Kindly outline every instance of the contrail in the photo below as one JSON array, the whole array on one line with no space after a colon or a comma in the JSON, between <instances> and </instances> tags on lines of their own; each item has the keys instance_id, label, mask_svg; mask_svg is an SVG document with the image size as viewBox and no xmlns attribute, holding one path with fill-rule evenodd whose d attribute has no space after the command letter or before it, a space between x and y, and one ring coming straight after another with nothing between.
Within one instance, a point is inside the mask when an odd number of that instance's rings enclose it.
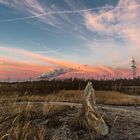
<instances>
[{"instance_id":1,"label":"contrail","mask_svg":"<svg viewBox=\"0 0 140 140\"><path fill-rule=\"evenodd\" d=\"M104 9L110 10L108 9L112 10L111 9L113 10L115 8L116 9L120 9L125 8L121 6L117 7L111 6L113 7L98 7L94 8L96 7L92 8L77 10L70 10L66 11L68 10L59 11L55 11L47 12L31 16L20 17L18 18L8 19L0 20L0 23L5 22L11 22L25 20L32 19L48 15L61 14L66 14L79 13L91 11L95 10L99 10L103 9L106 10ZM136 4L136 5L131 6L133 7L139 7L140 5L140 4ZM129 8L128 6L126 9Z\"/></svg>"},{"instance_id":2,"label":"contrail","mask_svg":"<svg viewBox=\"0 0 140 140\"><path fill-rule=\"evenodd\" d=\"M10 19L0 20L0 23L5 22L11 22L25 20L32 19L48 15L61 14L66 14L79 13L91 11L96 10L106 9L110 10L108 9L112 9L116 8L114 9L118 8L116 9L125 8L123 7L119 6L121 7L117 7L111 6L113 7L100 7L92 8L77 10L70 10L56 11L47 12L31 16L28 16L16 18ZM136 5L130 7L136 7L140 6L140 4L138 4ZM128 6L127 8L129 8Z\"/></svg>"},{"instance_id":3,"label":"contrail","mask_svg":"<svg viewBox=\"0 0 140 140\"><path fill-rule=\"evenodd\" d=\"M110 8L110 10L105 12L106 13L103 13L100 15L95 16L94 19L97 19L104 16L105 15L109 13L117 11L119 9L123 9L121 8L126 9L127 9L131 6L127 7L125 7L125 8L121 6L116 7ZM72 33L79 30L79 32L81 28L84 28L82 26L80 27L75 29L70 32L71 33ZM140 4L134 4L136 5L132 5L131 8L139 7L140 5ZM132 23L128 23L124 25L122 26L125 26L132 25L130 24ZM108 39L110 40L106 40L109 41L114 40L112 39ZM82 23L81 23L81 25L85 25ZM99 40L97 41L101 41L103 40ZM103 41L105 41L104 39Z\"/></svg>"},{"instance_id":4,"label":"contrail","mask_svg":"<svg viewBox=\"0 0 140 140\"><path fill-rule=\"evenodd\" d=\"M71 10L65 11L67 10L59 11L55 11L47 12L35 15L31 16L28 16L16 18L3 20L0 20L0 22L7 22L18 21L23 20L36 18L48 15L60 14L64 14L79 13L89 11L95 10L106 9L112 9L115 7L107 7L101 8L103 7L99 7L95 8L84 9L78 10Z\"/></svg>"}]
</instances>

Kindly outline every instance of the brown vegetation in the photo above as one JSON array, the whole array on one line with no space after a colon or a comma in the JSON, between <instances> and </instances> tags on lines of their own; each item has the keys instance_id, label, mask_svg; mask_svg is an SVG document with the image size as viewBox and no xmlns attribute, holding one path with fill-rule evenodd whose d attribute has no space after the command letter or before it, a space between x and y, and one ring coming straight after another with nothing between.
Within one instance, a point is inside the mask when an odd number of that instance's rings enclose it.
<instances>
[{"instance_id":1,"label":"brown vegetation","mask_svg":"<svg viewBox=\"0 0 140 140\"><path fill-rule=\"evenodd\" d=\"M117 108L107 107L99 107L100 113L105 115L102 115L109 126L111 131L107 137L103 137L92 132L84 128L80 128L75 124L69 126L67 122L76 115L79 110L79 107L72 107L57 105L51 105L41 103L39 104L26 103L28 104L15 103L14 101L18 100L19 97L12 97L7 100L4 100L6 99L0 101L0 140L51 140L55 139L62 140L71 140L69 139L78 140L95 140L93 139L100 140L113 140L128 139L128 138L132 140L138 139L140 138L139 131L140 119L140 114L138 111L132 110L125 110Z\"/></svg>"},{"instance_id":2,"label":"brown vegetation","mask_svg":"<svg viewBox=\"0 0 140 140\"><path fill-rule=\"evenodd\" d=\"M103 107L99 106L100 113L102 114L105 120L109 126L111 131L107 137L103 137L99 135L97 135L93 132L84 128L80 128L77 123L70 123L72 120L77 122L79 119L75 118L75 116L79 111L79 107L73 107L54 104L46 104L42 102L61 102L82 103L83 99L83 90L62 90L61 92L43 95L33 95L26 91L23 96L11 93L11 95L7 96L3 94L0 97L0 140L56 140L54 139L61 140L71 140L69 139L78 140L95 140L93 139L99 140L103 139L104 140L112 140L128 139L128 135L131 140L140 139L139 130L140 120L140 116L139 112L135 109L136 110L128 110L103 106ZM135 96L129 95L114 91L96 91L97 103L99 104L122 105L140 105L140 96ZM38 104L33 104L32 102L36 102Z\"/></svg>"},{"instance_id":3,"label":"brown vegetation","mask_svg":"<svg viewBox=\"0 0 140 140\"><path fill-rule=\"evenodd\" d=\"M19 101L43 101L54 102L59 101L64 102L81 103L83 99L83 90L63 90L59 92L54 94L55 93L42 96L36 95L31 95L17 96L13 96L7 97L9 98L11 98L11 100L17 99ZM95 92L97 99L97 104L104 104L121 105L140 105L140 96L129 95L114 91L97 91ZM3 96L3 100L6 99L8 98ZM18 97L19 98L14 98L14 97Z\"/></svg>"},{"instance_id":4,"label":"brown vegetation","mask_svg":"<svg viewBox=\"0 0 140 140\"><path fill-rule=\"evenodd\" d=\"M6 100L6 103L4 99L0 101L0 140L45 140L46 138L46 132L45 127L41 126L39 126L36 124L38 119L44 120L46 124L47 123L49 122L48 117L49 116L54 113L63 112L65 108L64 106L48 105L44 104L40 104L34 105L29 103L27 104L17 104L16 102L12 102L17 100L17 98L13 97L13 98Z\"/></svg>"}]
</instances>

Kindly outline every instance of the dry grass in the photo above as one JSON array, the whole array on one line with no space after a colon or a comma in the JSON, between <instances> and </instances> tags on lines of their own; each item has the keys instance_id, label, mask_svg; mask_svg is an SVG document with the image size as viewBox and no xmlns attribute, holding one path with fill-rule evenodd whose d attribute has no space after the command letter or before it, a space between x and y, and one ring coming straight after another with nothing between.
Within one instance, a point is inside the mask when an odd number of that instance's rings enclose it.
<instances>
[{"instance_id":1,"label":"dry grass","mask_svg":"<svg viewBox=\"0 0 140 140\"><path fill-rule=\"evenodd\" d=\"M117 92L112 91L108 92L100 91L96 93L97 97L97 102L103 104L119 105L140 105L140 97L138 96L129 95Z\"/></svg>"},{"instance_id":2,"label":"dry grass","mask_svg":"<svg viewBox=\"0 0 140 140\"><path fill-rule=\"evenodd\" d=\"M84 94L82 90L64 90L60 92L55 94L51 94L43 96L25 95L26 96L14 97L10 97L10 99L14 101L14 99L18 99L20 101L24 100L25 101L44 101L51 102L49 101L56 102L56 101L63 102L67 102L78 103L82 103L83 98L83 94ZM96 91L97 103L102 104L120 105L140 105L140 96L136 96L130 95L125 94L114 91ZM3 100L7 98L3 97Z\"/></svg>"},{"instance_id":3,"label":"dry grass","mask_svg":"<svg viewBox=\"0 0 140 140\"><path fill-rule=\"evenodd\" d=\"M105 104L122 105L133 105L137 104L137 105L139 104L140 106L140 97L138 96L134 96L121 93L113 91L96 91L97 103L101 104ZM57 99L57 101L72 102L81 103L83 99L83 91L73 90L69 91L64 91L60 92L57 96L57 93L53 98L55 102L55 99ZM50 96L46 96L45 100L49 101L50 100L52 95L48 95Z\"/></svg>"},{"instance_id":4,"label":"dry grass","mask_svg":"<svg viewBox=\"0 0 140 140\"><path fill-rule=\"evenodd\" d=\"M55 120L56 116L61 112L66 118L66 114L64 114L64 113L69 110L64 106L60 105L52 105L39 103L37 104L28 103L28 102L23 104L16 101L26 100L33 101L52 101L56 102L57 101L70 102L81 103L83 98L83 91L71 90L67 91L61 91L60 93L47 95L45 96L39 96L27 95L20 97L15 95L13 96L8 97L2 96L0 102L0 140L45 140L47 135L46 131L48 128L47 129L45 128L49 121L51 122L49 126L48 127L52 126L52 128L55 127L58 121L57 119ZM97 91L96 94L97 98L97 102L103 104L127 105L129 105L140 104L140 98L135 96L132 96L116 92L101 91ZM38 125L38 120L44 120L45 122L45 127L41 125L42 126ZM63 119L63 116L61 116L61 119ZM53 119L50 121L51 117Z\"/></svg>"},{"instance_id":5,"label":"dry grass","mask_svg":"<svg viewBox=\"0 0 140 140\"><path fill-rule=\"evenodd\" d=\"M44 127L36 126L34 125L33 120L39 118L43 119L44 118L48 115L52 115L51 114L63 111L65 108L64 106L60 106L43 104L39 104L35 105L28 103L23 104L19 104L12 101L15 101L19 98L16 96L11 96L8 100L4 100L7 98L5 97L1 98L0 103L0 140L45 140L46 131Z\"/></svg>"}]
</instances>

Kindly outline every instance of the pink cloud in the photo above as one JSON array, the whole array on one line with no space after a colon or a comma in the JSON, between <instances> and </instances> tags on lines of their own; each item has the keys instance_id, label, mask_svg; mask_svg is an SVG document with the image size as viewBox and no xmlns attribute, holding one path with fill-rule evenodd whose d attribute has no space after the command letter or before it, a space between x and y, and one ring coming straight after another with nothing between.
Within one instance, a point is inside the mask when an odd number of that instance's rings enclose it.
<instances>
[{"instance_id":1,"label":"pink cloud","mask_svg":"<svg viewBox=\"0 0 140 140\"><path fill-rule=\"evenodd\" d=\"M127 36L127 40L133 43L137 46L138 43L137 43L140 31L139 28L139 22L140 10L139 12L140 5L137 0L129 1L131 0L119 0L118 4L113 10L105 11L107 10L102 10L102 11L97 13L91 12L85 12L84 17L85 26L90 30L93 31L103 34L115 34L125 39L126 39ZM116 24L113 23L117 22L116 23Z\"/></svg>"},{"instance_id":2,"label":"pink cloud","mask_svg":"<svg viewBox=\"0 0 140 140\"><path fill-rule=\"evenodd\" d=\"M1 58L0 59L0 79L6 79L9 77L11 78L9 79L15 80L20 79L24 80L28 80L30 76L34 79L36 79L38 75L39 75L42 73L51 71L55 69L56 67L49 66L36 64L31 62L32 63L28 63L23 61L17 61L9 59ZM61 76L58 77L61 78L68 78L72 77L83 78L103 78L103 74L104 75L107 77L129 77L131 76L131 72L129 69L119 68L113 68L102 65L98 67L92 66L86 66L80 67L71 72L65 74ZM140 73L140 71L136 71L139 73Z\"/></svg>"},{"instance_id":3,"label":"pink cloud","mask_svg":"<svg viewBox=\"0 0 140 140\"><path fill-rule=\"evenodd\" d=\"M85 23L88 29L90 29L96 31L102 31L106 30L105 27L105 25L100 22L98 16L97 15L90 12L86 12L84 16L85 18Z\"/></svg>"},{"instance_id":4,"label":"pink cloud","mask_svg":"<svg viewBox=\"0 0 140 140\"><path fill-rule=\"evenodd\" d=\"M6 58L4 58L0 57L0 79L4 79L8 77L10 77L12 79L26 79L30 77L31 75L34 78L41 73L49 71L54 69L53 67L47 66L36 64L32 62L28 62L28 63L23 61L19 61Z\"/></svg>"},{"instance_id":5,"label":"pink cloud","mask_svg":"<svg viewBox=\"0 0 140 140\"><path fill-rule=\"evenodd\" d=\"M69 77L75 77L90 78L95 77L93 78L102 77L105 75L108 77L127 77L131 76L131 71L128 67L128 69L121 68L123 67L117 68L114 67L114 68L104 65L95 66L93 65L85 65L78 63L77 63L70 61L66 61L48 57L25 50L21 49L6 47L2 47L1 45L0 50L2 52L9 52L15 56L17 57L12 58L12 56L7 55L7 57L0 57L0 79L8 78L6 77L11 77L11 79L27 79L31 76L34 78L36 78L39 74L53 70L56 68L71 68L75 70L71 72L64 75L62 76L66 78ZM27 62L27 59L26 62L23 58L28 58L32 61ZM20 57L23 57L21 61L20 58ZM140 73L138 70L138 74ZM44 62L43 64L41 63Z\"/></svg>"},{"instance_id":6,"label":"pink cloud","mask_svg":"<svg viewBox=\"0 0 140 140\"><path fill-rule=\"evenodd\" d=\"M6 51L11 53L15 55L13 56L18 56L19 58L23 56L26 58L29 57L27 58L32 58L32 59L37 61L44 62L55 65L59 67L63 67L72 68L78 70L80 69L81 71L92 72L99 72L99 69L95 67L90 66L86 66L86 68L84 65L77 63L69 61L64 60L60 60L48 57L38 54L36 54L26 50L13 48L7 47L0 47L1 52L2 51Z\"/></svg>"},{"instance_id":7,"label":"pink cloud","mask_svg":"<svg viewBox=\"0 0 140 140\"><path fill-rule=\"evenodd\" d=\"M100 10L99 12L86 12L83 14L85 26L87 29L93 32L97 32L104 40L103 42L99 39L96 43L96 35L95 37L95 41L93 36L93 39L87 41L87 45L92 52L97 53L97 58L103 59L104 64L108 64L110 66L114 65L117 66L126 67L126 65L129 69L129 64L128 64L132 57L136 57L135 58L138 63L140 60L139 56L140 42L140 38L139 40L140 34L140 5L139 1L135 0L119 0L118 4L117 5L114 9L108 11L104 10ZM122 41L123 43L120 42Z\"/></svg>"}]
</instances>

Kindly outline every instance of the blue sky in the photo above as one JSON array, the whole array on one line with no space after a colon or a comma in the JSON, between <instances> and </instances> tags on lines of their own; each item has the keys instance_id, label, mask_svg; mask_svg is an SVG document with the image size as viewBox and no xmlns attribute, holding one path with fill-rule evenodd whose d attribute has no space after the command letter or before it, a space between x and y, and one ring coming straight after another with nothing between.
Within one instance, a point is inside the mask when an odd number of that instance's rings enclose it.
<instances>
[{"instance_id":1,"label":"blue sky","mask_svg":"<svg viewBox=\"0 0 140 140\"><path fill-rule=\"evenodd\" d=\"M1 59L0 67L3 75L1 79L7 78L7 75L11 76L11 72L14 75L13 78L21 78L14 73L17 69L22 78L26 78L30 75L37 74L57 68L62 67L71 67L83 74L87 75L93 73L96 75L101 75L106 74L112 76L116 76L119 72L119 76L130 76L130 61L134 56L139 66L139 56L140 44L139 40L140 32L140 23L139 19L140 13L140 0L99 0L27 0L0 0L0 61ZM33 73L28 69L34 66L30 65L34 63L35 69L40 68ZM51 60L55 60L55 62L40 59L40 57L45 57ZM15 67L11 66L13 64L22 64ZM81 67L81 70L77 69L77 65ZM20 69L24 66L24 71ZM63 61L67 61L64 65ZM94 70L98 68L98 72ZM83 66L86 65L86 68Z\"/></svg>"}]
</instances>

